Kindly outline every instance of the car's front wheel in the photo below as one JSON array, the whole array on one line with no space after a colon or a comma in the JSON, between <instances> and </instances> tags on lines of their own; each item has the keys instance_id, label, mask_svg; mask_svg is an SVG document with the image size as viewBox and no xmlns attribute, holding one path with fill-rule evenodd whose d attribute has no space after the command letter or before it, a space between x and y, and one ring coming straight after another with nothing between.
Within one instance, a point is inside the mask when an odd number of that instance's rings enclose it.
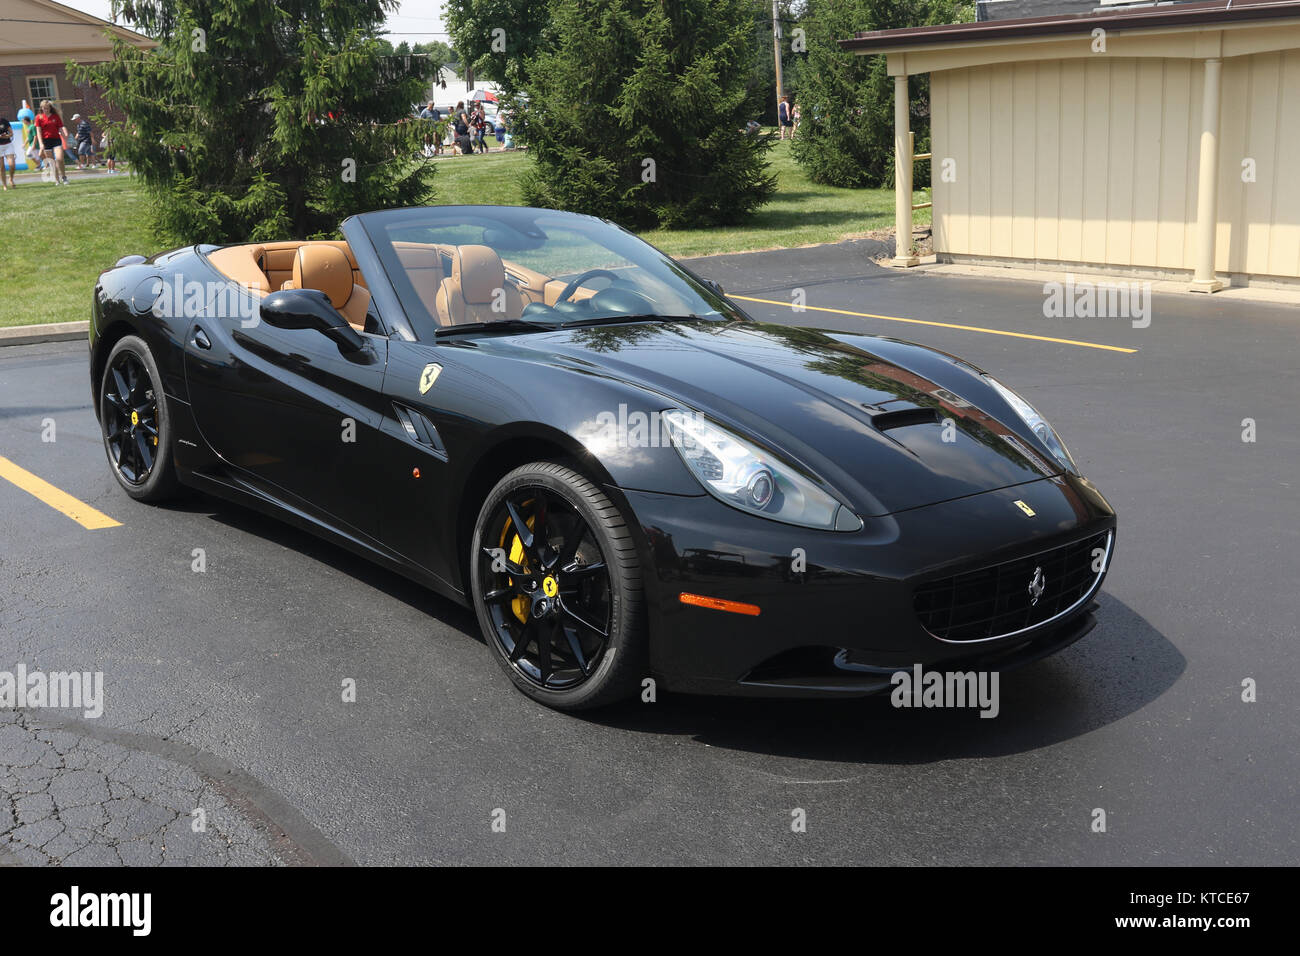
<instances>
[{"instance_id":1,"label":"car's front wheel","mask_svg":"<svg viewBox=\"0 0 1300 956\"><path fill-rule=\"evenodd\" d=\"M495 657L517 687L537 701L557 709L576 710L605 705L634 694L647 670L641 567L630 530L619 511L599 487L571 468L553 462L537 462L518 467L501 479L481 507L470 553L472 596L478 619Z\"/></svg>"},{"instance_id":2,"label":"car's front wheel","mask_svg":"<svg viewBox=\"0 0 1300 956\"><path fill-rule=\"evenodd\" d=\"M108 357L99 390L100 421L105 449L114 476L129 496L142 501L160 501L173 496L179 488L172 466L171 425L157 365L146 343L137 336L126 336L115 344Z\"/></svg>"}]
</instances>

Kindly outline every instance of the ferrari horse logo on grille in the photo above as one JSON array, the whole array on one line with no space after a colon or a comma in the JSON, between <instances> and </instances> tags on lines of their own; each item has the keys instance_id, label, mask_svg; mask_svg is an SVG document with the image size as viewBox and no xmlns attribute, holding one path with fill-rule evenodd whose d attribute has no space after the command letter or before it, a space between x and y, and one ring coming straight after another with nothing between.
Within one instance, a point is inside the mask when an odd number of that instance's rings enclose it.
<instances>
[{"instance_id":1,"label":"ferrari horse logo on grille","mask_svg":"<svg viewBox=\"0 0 1300 956\"><path fill-rule=\"evenodd\" d=\"M419 390L421 394L427 393L436 381L442 370L442 366L436 363L432 363L425 366L420 377Z\"/></svg>"},{"instance_id":2,"label":"ferrari horse logo on grille","mask_svg":"<svg viewBox=\"0 0 1300 956\"><path fill-rule=\"evenodd\" d=\"M1047 580L1040 565L1035 570L1028 587L1028 592L1031 598L1030 605L1035 606L1045 591Z\"/></svg>"}]
</instances>

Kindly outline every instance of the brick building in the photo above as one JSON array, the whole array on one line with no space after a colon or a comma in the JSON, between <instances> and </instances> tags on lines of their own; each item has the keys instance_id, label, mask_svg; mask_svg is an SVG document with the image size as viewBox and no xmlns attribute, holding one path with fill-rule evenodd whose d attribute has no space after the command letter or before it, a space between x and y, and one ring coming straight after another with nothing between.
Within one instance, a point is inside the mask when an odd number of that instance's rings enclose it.
<instances>
[{"instance_id":1,"label":"brick building","mask_svg":"<svg viewBox=\"0 0 1300 956\"><path fill-rule=\"evenodd\" d=\"M111 35L143 47L155 46L154 41L137 33L50 0L0 0L0 112L13 118L25 99L34 110L43 98L53 100L65 118L79 112L91 117L102 112L112 116L98 89L76 85L68 74L67 62L92 63L109 60L112 56Z\"/></svg>"}]
</instances>

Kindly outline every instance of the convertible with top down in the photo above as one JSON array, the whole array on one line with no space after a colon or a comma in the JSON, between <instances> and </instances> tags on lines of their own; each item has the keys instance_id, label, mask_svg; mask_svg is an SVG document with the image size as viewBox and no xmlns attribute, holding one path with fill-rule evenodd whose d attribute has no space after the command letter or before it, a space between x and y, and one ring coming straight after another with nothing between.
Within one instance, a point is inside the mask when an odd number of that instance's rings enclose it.
<instances>
[{"instance_id":1,"label":"convertible with top down","mask_svg":"<svg viewBox=\"0 0 1300 956\"><path fill-rule=\"evenodd\" d=\"M123 259L96 282L90 328L90 381L111 473L130 497L153 503L188 487L254 508L316 534L474 609L492 655L519 690L556 709L591 708L637 694L648 677L670 691L781 696L859 696L889 689L893 673L911 668L1004 670L1054 653L1089 632L1114 546L1116 515L1035 407L984 370L935 349L863 332L825 331L756 322L717 286L609 221L569 213L522 207L444 206L369 212L343 222L340 239L196 246Z\"/></svg>"}]
</instances>

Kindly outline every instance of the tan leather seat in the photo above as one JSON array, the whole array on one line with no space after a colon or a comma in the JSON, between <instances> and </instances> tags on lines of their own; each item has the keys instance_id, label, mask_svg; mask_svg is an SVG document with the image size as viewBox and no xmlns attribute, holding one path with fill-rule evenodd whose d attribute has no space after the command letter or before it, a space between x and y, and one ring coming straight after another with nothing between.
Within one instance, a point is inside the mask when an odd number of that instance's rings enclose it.
<instances>
[{"instance_id":1,"label":"tan leather seat","mask_svg":"<svg viewBox=\"0 0 1300 956\"><path fill-rule=\"evenodd\" d=\"M298 249L305 245L331 246L342 251L347 258L352 271L354 284L366 287L365 282L349 246L345 241L331 240L288 240L227 246L209 253L209 260L219 271L258 294L265 294L273 290L292 288L293 271ZM430 301L435 292L430 291Z\"/></svg>"},{"instance_id":2,"label":"tan leather seat","mask_svg":"<svg viewBox=\"0 0 1300 956\"><path fill-rule=\"evenodd\" d=\"M324 292L332 304L356 330L364 330L367 311L371 296L366 288L354 282L353 270L344 252L336 246L322 243L305 243L296 250L291 279L284 282L281 289L314 289Z\"/></svg>"},{"instance_id":3,"label":"tan leather seat","mask_svg":"<svg viewBox=\"0 0 1300 956\"><path fill-rule=\"evenodd\" d=\"M503 264L498 254L492 248L482 245L462 245L451 249L452 268L450 277L443 280L438 291L436 302L439 322L445 326L521 317L523 308L522 296L514 285L506 280Z\"/></svg>"},{"instance_id":4,"label":"tan leather seat","mask_svg":"<svg viewBox=\"0 0 1300 956\"><path fill-rule=\"evenodd\" d=\"M283 289L283 283L292 279L293 264L298 250L304 244L333 246L342 250L347 257L352 268L354 284L366 285L354 256L347 242L339 240L286 240L262 243L258 246L263 250L259 263L273 289Z\"/></svg>"},{"instance_id":5,"label":"tan leather seat","mask_svg":"<svg viewBox=\"0 0 1300 956\"><path fill-rule=\"evenodd\" d=\"M213 266L232 280L259 295L270 292L273 287L259 264L264 254L263 246L256 244L223 247L211 252L208 257Z\"/></svg>"},{"instance_id":6,"label":"tan leather seat","mask_svg":"<svg viewBox=\"0 0 1300 956\"><path fill-rule=\"evenodd\" d=\"M438 247L426 244L410 244L394 243L394 250L405 274L429 315L437 321L442 322L437 306L437 297L445 277Z\"/></svg>"}]
</instances>

